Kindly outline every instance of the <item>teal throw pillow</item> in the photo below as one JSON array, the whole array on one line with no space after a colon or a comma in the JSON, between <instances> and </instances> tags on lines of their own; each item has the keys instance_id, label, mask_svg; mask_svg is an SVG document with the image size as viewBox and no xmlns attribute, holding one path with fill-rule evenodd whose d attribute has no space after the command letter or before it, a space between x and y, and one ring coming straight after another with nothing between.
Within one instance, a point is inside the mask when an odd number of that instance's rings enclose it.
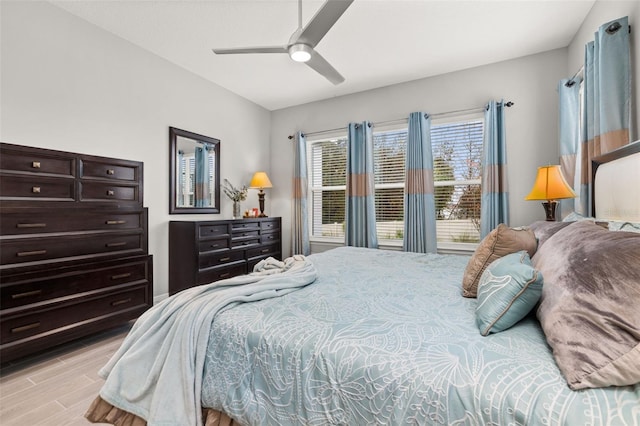
<instances>
[{"instance_id":1,"label":"teal throw pillow","mask_svg":"<svg viewBox=\"0 0 640 426\"><path fill-rule=\"evenodd\" d=\"M522 319L535 307L541 296L543 280L542 274L533 268L530 258L527 252L523 250L500 258L491 263L482 274L478 286L476 314L476 323L483 336L505 330L512 326Z\"/></svg>"}]
</instances>

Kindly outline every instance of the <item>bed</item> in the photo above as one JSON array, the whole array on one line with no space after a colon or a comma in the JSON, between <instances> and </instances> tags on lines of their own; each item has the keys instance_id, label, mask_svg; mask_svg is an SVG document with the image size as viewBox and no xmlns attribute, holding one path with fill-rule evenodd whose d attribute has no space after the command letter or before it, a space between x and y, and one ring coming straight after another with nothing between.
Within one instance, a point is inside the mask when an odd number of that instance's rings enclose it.
<instances>
[{"instance_id":1,"label":"bed","mask_svg":"<svg viewBox=\"0 0 640 426\"><path fill-rule=\"evenodd\" d=\"M326 425L392 424L499 425L513 424L570 425L636 425L640 424L640 320L636 313L640 295L640 234L623 231L612 232L593 221L538 223L519 231L536 235L534 250L517 250L483 266L476 297L462 297L462 284L475 257L452 255L429 255L347 247L343 247L296 260L305 276L281 290L260 288L239 297L242 288L276 282L291 271L265 271L265 277L237 278L226 287L237 294L223 304L214 298L198 306L202 326L157 338L157 345L199 338L193 359L183 364L148 358L151 371L170 370L171 379L183 384L156 389L152 383L137 394L126 384L144 381L145 375L126 365L127 357L119 354L108 369L109 380L86 415L91 421L118 424L155 424ZM541 299L533 298L512 324L500 324L511 312L504 310L483 329L478 313L488 304L485 289L509 257L514 263L534 275L516 297L509 300L509 310L537 283ZM608 276L614 274L620 288L606 288L587 301L583 287L573 295L567 277L586 272L592 282L612 286ZM146 339L160 320L143 319L154 324L134 330L123 352L145 364ZM640 144L636 143L600 160L597 165L631 155L636 157L634 170L640 169ZM159 398L154 406L165 413L157 417L136 405L137 398ZM635 224L627 219L631 208L640 213L638 205L622 208L627 217L616 217L622 228ZM557 262L574 263L579 259L591 262L575 263L572 275ZM187 389L196 396L180 410L176 407L182 403ZM123 379L109 391L104 391L113 375ZM210 289L197 289L182 298L190 300ZM597 262L622 262L623 267L603 266ZM178 303L172 300L162 306L175 308Z\"/></svg>"}]
</instances>

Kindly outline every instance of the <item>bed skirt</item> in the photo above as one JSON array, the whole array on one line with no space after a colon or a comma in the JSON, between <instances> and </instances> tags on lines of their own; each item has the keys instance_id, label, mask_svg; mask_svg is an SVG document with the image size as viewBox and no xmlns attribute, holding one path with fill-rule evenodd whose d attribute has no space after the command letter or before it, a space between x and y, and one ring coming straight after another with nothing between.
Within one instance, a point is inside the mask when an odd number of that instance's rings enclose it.
<instances>
[{"instance_id":1,"label":"bed skirt","mask_svg":"<svg viewBox=\"0 0 640 426\"><path fill-rule=\"evenodd\" d=\"M98 396L93 402L85 414L85 416L91 423L106 423L118 426L146 426L145 420L133 414L113 406ZM241 424L232 419L227 415L220 411L208 408L203 408L202 411L204 426L242 426Z\"/></svg>"}]
</instances>

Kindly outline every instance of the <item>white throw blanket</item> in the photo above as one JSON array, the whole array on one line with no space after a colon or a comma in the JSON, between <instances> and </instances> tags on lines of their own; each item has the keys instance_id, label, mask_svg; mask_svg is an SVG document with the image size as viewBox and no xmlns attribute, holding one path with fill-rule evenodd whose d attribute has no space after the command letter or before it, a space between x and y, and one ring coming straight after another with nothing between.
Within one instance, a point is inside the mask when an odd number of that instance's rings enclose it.
<instances>
[{"instance_id":1,"label":"white throw blanket","mask_svg":"<svg viewBox=\"0 0 640 426\"><path fill-rule=\"evenodd\" d=\"M303 256L298 255L281 262L271 258L260 262L254 269L254 273L188 289L162 301L143 314L137 321L119 349L99 373L106 381L100 392L102 398L113 405L145 419L149 425L177 426L202 425L200 401L203 367L211 323L216 315L223 309L239 303L278 297L299 289L313 282L316 277L315 266Z\"/></svg>"}]
</instances>

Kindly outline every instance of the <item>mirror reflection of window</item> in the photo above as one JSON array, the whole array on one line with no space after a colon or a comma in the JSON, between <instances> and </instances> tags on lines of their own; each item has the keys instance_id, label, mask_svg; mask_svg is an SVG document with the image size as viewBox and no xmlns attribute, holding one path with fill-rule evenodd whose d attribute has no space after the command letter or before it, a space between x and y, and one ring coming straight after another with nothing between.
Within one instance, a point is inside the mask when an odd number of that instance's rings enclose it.
<instances>
[{"instance_id":1,"label":"mirror reflection of window","mask_svg":"<svg viewBox=\"0 0 640 426\"><path fill-rule=\"evenodd\" d=\"M217 139L172 127L169 130L171 179L170 184L171 199L169 208L170 214L195 213L220 213L220 141Z\"/></svg>"},{"instance_id":2,"label":"mirror reflection of window","mask_svg":"<svg viewBox=\"0 0 640 426\"><path fill-rule=\"evenodd\" d=\"M179 207L210 207L215 196L216 181L215 164L215 148L212 144L198 142L191 139L180 137L177 138L178 148L178 166L176 180L178 184L176 198Z\"/></svg>"}]
</instances>

